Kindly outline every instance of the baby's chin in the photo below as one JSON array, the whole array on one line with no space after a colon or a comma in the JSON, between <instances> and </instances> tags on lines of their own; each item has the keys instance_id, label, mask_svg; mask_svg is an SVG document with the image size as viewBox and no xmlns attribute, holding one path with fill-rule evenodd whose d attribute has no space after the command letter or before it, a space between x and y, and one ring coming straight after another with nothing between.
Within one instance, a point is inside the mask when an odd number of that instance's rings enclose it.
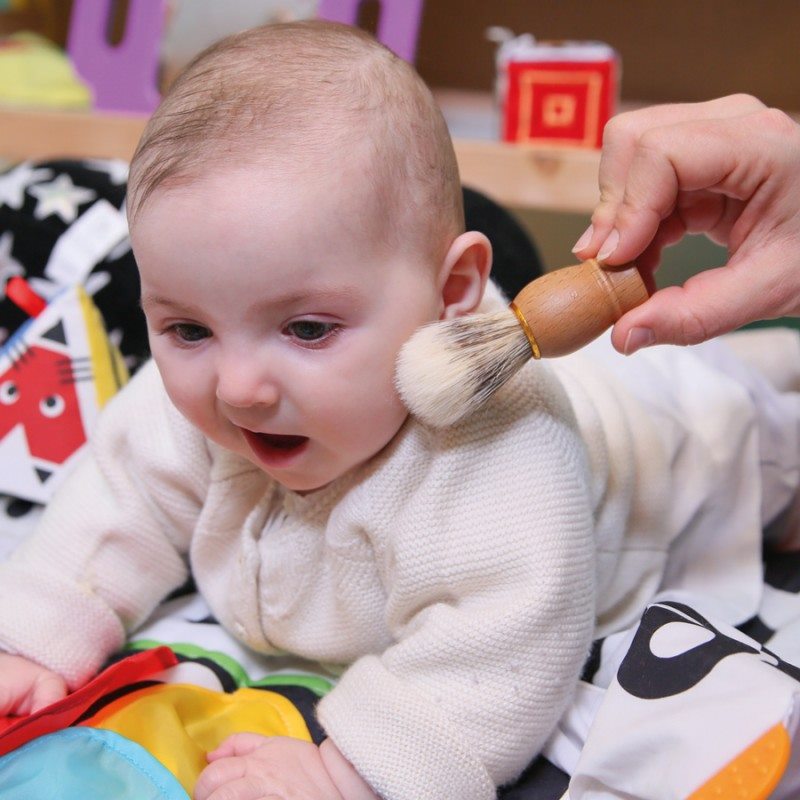
<instances>
[{"instance_id":1,"label":"baby's chin","mask_svg":"<svg viewBox=\"0 0 800 800\"><path fill-rule=\"evenodd\" d=\"M355 468L321 475L305 474L301 473L295 474L268 469L253 456L247 455L248 460L257 467L272 480L288 491L301 496L305 496L324 489L345 475L351 473Z\"/></svg>"},{"instance_id":2,"label":"baby's chin","mask_svg":"<svg viewBox=\"0 0 800 800\"><path fill-rule=\"evenodd\" d=\"M325 489L340 480L356 475L363 466L371 461L385 449L387 444L374 453L353 465L341 470L330 471L323 475L303 474L292 474L280 473L267 469L252 458L248 459L258 467L273 480L287 490L302 497Z\"/></svg>"}]
</instances>

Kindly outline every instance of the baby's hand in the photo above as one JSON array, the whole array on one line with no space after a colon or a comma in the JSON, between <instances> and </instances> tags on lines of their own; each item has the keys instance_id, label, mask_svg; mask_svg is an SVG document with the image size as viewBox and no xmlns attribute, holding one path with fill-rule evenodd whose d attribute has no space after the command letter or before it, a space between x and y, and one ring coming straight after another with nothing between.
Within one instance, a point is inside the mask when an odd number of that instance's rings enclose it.
<instances>
[{"instance_id":1,"label":"baby's hand","mask_svg":"<svg viewBox=\"0 0 800 800\"><path fill-rule=\"evenodd\" d=\"M50 670L20 656L0 653L0 716L16 715L20 716L31 714L63 698L67 693L67 686L62 677Z\"/></svg>"},{"instance_id":2,"label":"baby's hand","mask_svg":"<svg viewBox=\"0 0 800 800\"><path fill-rule=\"evenodd\" d=\"M376 797L360 779L368 794L347 792L344 796L331 777L317 747L311 743L287 737L267 737L250 733L241 733L229 737L214 751L208 754L209 765L200 775L195 787L194 800L254 800L265 797L289 800L358 800Z\"/></svg>"}]
</instances>

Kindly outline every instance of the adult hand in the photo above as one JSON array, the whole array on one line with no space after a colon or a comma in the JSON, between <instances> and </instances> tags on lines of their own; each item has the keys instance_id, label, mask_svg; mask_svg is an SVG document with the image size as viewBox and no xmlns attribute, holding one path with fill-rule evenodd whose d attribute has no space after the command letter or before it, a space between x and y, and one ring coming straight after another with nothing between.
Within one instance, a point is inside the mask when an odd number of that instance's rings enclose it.
<instances>
[{"instance_id":1,"label":"adult hand","mask_svg":"<svg viewBox=\"0 0 800 800\"><path fill-rule=\"evenodd\" d=\"M66 683L61 676L31 661L19 656L0 653L0 716L15 715L29 715L63 698L67 693Z\"/></svg>"},{"instance_id":2,"label":"adult hand","mask_svg":"<svg viewBox=\"0 0 800 800\"><path fill-rule=\"evenodd\" d=\"M214 751L208 754L209 765L200 775L195 786L194 800L284 800L374 800L378 799L348 763L341 773L342 765L333 760L321 756L320 749L311 743L287 737L267 737L250 733L240 733L229 737ZM331 763L335 768L329 773Z\"/></svg>"},{"instance_id":3,"label":"adult hand","mask_svg":"<svg viewBox=\"0 0 800 800\"><path fill-rule=\"evenodd\" d=\"M703 233L728 248L729 258L725 266L699 272L680 287L666 287L618 320L611 337L615 347L625 354L655 343L695 344L755 320L800 314L800 127L788 116L747 95L735 95L703 103L656 106L613 117L605 129L599 177L601 199L592 216L592 223L573 249L581 259L596 257L610 267L636 260L651 291L655 290L653 276L663 248L690 233Z\"/></svg>"}]
</instances>

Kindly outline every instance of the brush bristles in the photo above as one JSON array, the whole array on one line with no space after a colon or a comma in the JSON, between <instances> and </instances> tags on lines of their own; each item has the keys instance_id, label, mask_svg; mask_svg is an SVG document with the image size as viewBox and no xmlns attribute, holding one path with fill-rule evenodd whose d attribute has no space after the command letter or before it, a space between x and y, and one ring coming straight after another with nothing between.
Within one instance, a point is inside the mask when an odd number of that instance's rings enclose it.
<instances>
[{"instance_id":1,"label":"brush bristles","mask_svg":"<svg viewBox=\"0 0 800 800\"><path fill-rule=\"evenodd\" d=\"M514 313L510 310L492 314L481 314L433 323L420 328L403 347L399 355L396 372L396 384L401 397L411 413L432 426L443 427L454 423L479 407L517 372L532 356L530 345Z\"/></svg>"}]
</instances>

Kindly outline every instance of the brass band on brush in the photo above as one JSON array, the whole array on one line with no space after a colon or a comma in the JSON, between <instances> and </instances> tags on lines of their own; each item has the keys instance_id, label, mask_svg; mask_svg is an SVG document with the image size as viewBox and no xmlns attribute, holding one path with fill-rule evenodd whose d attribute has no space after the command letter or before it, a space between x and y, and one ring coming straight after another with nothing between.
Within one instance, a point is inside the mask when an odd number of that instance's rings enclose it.
<instances>
[{"instance_id":1,"label":"brass band on brush","mask_svg":"<svg viewBox=\"0 0 800 800\"><path fill-rule=\"evenodd\" d=\"M509 306L516 316L527 338L531 348L533 358L537 360L541 358L541 353L533 333L524 316L518 307L512 301Z\"/></svg>"}]
</instances>

